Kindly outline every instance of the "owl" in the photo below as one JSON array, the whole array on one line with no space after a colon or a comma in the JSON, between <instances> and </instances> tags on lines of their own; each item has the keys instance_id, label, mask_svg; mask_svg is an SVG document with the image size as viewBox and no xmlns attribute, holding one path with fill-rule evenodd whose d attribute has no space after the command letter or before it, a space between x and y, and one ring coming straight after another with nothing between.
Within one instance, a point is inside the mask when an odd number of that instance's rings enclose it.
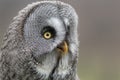
<instances>
[{"instance_id":1,"label":"owl","mask_svg":"<svg viewBox=\"0 0 120 80\"><path fill-rule=\"evenodd\" d=\"M78 17L76 12L73 7L68 4L65 3L60 1L41 1L30 4L19 12L17 16L13 18L13 20L8 29L4 37L3 42L3 43L0 54L0 80L79 80L79 79L77 75L77 68L78 50L79 44L77 30L78 21Z\"/></svg>"}]
</instances>

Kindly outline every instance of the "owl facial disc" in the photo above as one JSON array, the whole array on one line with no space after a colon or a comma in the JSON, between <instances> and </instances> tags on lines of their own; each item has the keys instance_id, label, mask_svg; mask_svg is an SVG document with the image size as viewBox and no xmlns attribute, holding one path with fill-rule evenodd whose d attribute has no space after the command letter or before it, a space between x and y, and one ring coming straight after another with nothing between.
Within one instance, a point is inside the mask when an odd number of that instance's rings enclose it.
<instances>
[{"instance_id":1,"label":"owl facial disc","mask_svg":"<svg viewBox=\"0 0 120 80\"><path fill-rule=\"evenodd\" d=\"M58 52L59 50L63 55L68 53L68 45L66 41L63 41L59 46L58 44L57 50L58 48Z\"/></svg>"}]
</instances>

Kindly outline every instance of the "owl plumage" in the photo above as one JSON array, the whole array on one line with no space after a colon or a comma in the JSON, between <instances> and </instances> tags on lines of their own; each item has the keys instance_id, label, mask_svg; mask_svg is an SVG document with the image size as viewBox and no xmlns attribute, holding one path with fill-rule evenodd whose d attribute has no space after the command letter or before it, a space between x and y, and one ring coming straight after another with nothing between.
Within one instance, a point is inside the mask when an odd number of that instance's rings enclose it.
<instances>
[{"instance_id":1,"label":"owl plumage","mask_svg":"<svg viewBox=\"0 0 120 80\"><path fill-rule=\"evenodd\" d=\"M78 40L77 31L78 17L74 9L68 4L58 1L39 1L41 2L36 2L29 5L20 11L17 16L13 19L13 21L10 25L6 34L4 37L0 55L0 80L79 80L76 72L77 70L76 65L77 67L78 51L78 45L79 47Z\"/></svg>"}]
</instances>

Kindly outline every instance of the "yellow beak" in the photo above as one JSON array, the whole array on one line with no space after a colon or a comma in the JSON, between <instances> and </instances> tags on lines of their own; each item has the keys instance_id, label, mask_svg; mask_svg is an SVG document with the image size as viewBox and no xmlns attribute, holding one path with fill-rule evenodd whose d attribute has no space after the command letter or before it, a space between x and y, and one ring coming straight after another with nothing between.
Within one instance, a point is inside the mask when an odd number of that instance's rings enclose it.
<instances>
[{"instance_id":1,"label":"yellow beak","mask_svg":"<svg viewBox=\"0 0 120 80\"><path fill-rule=\"evenodd\" d=\"M67 54L68 52L68 45L66 41L65 41L62 43L57 47L58 51L59 51L63 54Z\"/></svg>"}]
</instances>

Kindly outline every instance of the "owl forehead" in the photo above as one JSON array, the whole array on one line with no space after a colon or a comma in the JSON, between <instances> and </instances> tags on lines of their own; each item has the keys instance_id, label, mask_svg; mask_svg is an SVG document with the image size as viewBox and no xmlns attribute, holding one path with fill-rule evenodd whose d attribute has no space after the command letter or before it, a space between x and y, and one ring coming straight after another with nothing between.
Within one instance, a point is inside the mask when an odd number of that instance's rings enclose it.
<instances>
[{"instance_id":1,"label":"owl forehead","mask_svg":"<svg viewBox=\"0 0 120 80\"><path fill-rule=\"evenodd\" d=\"M43 3L41 4L40 4L35 8L33 12L36 17L40 16L48 18L54 17L61 18L68 18L68 19L72 17L73 14L71 10L73 9L69 6L67 5L56 4L50 3Z\"/></svg>"},{"instance_id":2,"label":"owl forehead","mask_svg":"<svg viewBox=\"0 0 120 80\"><path fill-rule=\"evenodd\" d=\"M65 5L54 4L50 3L45 3L47 4L43 3L41 4L37 7L35 8L31 16L32 19L30 20L36 20L40 23L43 22L41 23L47 24L53 26L53 27L57 26L59 26L55 28L59 28L58 27L60 28L62 26L66 27L65 28L70 25L70 22L69 21L72 15L70 10L68 9L69 7Z\"/></svg>"}]
</instances>

